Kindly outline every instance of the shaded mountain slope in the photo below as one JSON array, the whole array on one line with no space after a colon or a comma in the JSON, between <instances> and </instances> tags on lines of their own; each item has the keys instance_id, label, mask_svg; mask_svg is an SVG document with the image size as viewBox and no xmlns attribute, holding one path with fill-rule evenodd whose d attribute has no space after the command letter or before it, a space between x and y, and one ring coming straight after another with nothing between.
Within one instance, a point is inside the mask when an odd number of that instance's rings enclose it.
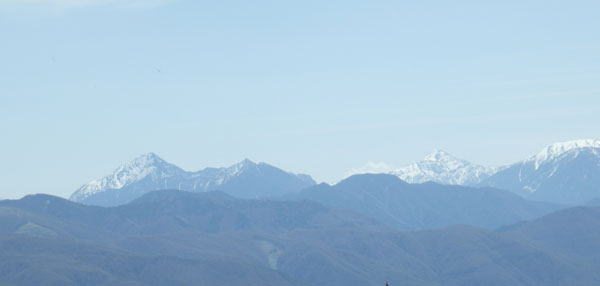
<instances>
[{"instance_id":1,"label":"shaded mountain slope","mask_svg":"<svg viewBox=\"0 0 600 286\"><path fill-rule=\"evenodd\" d=\"M296 199L309 199L334 208L350 210L367 215L394 226L404 229L417 229L441 227L459 224L465 224L492 229L504 225L541 216L559 208L555 205L528 201L509 192L490 188L479 189L459 186L440 185L435 183L411 184L406 183L394 176L381 174L366 174L353 176L333 186L322 184L304 190L300 193L287 198Z\"/></svg>"},{"instance_id":2,"label":"shaded mountain slope","mask_svg":"<svg viewBox=\"0 0 600 286\"><path fill-rule=\"evenodd\" d=\"M433 230L402 232L379 224L371 219L352 213L337 211L313 202L286 202L262 200L239 200L221 192L195 193L176 191L150 192L131 204L108 208L86 206L42 195L31 196L21 200L0 202L0 221L3 227L0 236L0 283L23 285L71 285L221 285L329 285L334 286L359 285L376 286L387 280L402 285L592 285L600 283L600 276L593 270L600 266L593 254L584 257L572 244L575 240L556 239L557 233L564 229L586 242L585 249L594 250L600 246L600 240L595 239L599 230L597 210L564 210L533 221L505 228L498 232L474 227L456 226ZM395 186L398 181L373 179L385 188ZM83 227L87 236L78 235ZM19 232L24 226L30 232Z\"/></svg>"}]
</instances>

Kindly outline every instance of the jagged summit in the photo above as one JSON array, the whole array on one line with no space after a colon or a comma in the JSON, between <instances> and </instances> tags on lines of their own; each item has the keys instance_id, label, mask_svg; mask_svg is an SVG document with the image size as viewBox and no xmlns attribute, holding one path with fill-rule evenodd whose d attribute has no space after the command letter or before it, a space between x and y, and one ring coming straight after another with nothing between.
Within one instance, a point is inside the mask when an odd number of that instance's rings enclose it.
<instances>
[{"instance_id":1,"label":"jagged summit","mask_svg":"<svg viewBox=\"0 0 600 286\"><path fill-rule=\"evenodd\" d=\"M255 166L259 164L247 158L246 158L241 161L237 163L232 165L231 167L240 166L240 167L251 166Z\"/></svg>"},{"instance_id":2,"label":"jagged summit","mask_svg":"<svg viewBox=\"0 0 600 286\"><path fill-rule=\"evenodd\" d=\"M135 168L148 168L157 165L166 163L164 160L154 153L145 153L129 161L123 162L115 171L130 169Z\"/></svg>"},{"instance_id":3,"label":"jagged summit","mask_svg":"<svg viewBox=\"0 0 600 286\"><path fill-rule=\"evenodd\" d=\"M132 161L140 161L144 160L149 161L164 161L163 159L159 157L156 153L150 152L142 154L141 155L133 159Z\"/></svg>"},{"instance_id":4,"label":"jagged summit","mask_svg":"<svg viewBox=\"0 0 600 286\"><path fill-rule=\"evenodd\" d=\"M543 149L537 154L526 160L530 162L535 162L536 168L538 168L543 163L556 158L566 153L574 150L587 149L591 149L600 148L600 140L590 139L584 139L580 140L577 140L555 143L548 146Z\"/></svg>"},{"instance_id":5,"label":"jagged summit","mask_svg":"<svg viewBox=\"0 0 600 286\"><path fill-rule=\"evenodd\" d=\"M145 153L129 161L124 162L114 171L117 172L123 170L134 169L153 168L168 165L170 164L154 153Z\"/></svg>"},{"instance_id":6,"label":"jagged summit","mask_svg":"<svg viewBox=\"0 0 600 286\"><path fill-rule=\"evenodd\" d=\"M259 164L254 162L251 160L247 158L243 160L227 168L226 167L227 171L230 175L235 175L240 173L251 168L256 168Z\"/></svg>"},{"instance_id":7,"label":"jagged summit","mask_svg":"<svg viewBox=\"0 0 600 286\"><path fill-rule=\"evenodd\" d=\"M563 142L554 143L544 148L538 155L542 155L546 154L551 155L558 155L573 149L586 148L600 148L600 140L592 139L582 139L580 140L575 140Z\"/></svg>"},{"instance_id":8,"label":"jagged summit","mask_svg":"<svg viewBox=\"0 0 600 286\"><path fill-rule=\"evenodd\" d=\"M436 149L421 161L409 165L392 171L391 173L410 183L422 183L430 181L443 184L460 185L473 185L488 177L495 172L495 168L491 168L474 164L462 159L457 158L449 153L442 150Z\"/></svg>"},{"instance_id":9,"label":"jagged summit","mask_svg":"<svg viewBox=\"0 0 600 286\"><path fill-rule=\"evenodd\" d=\"M135 199L150 191L170 189L198 192L221 190L235 196L252 198L281 195L298 190L316 184L309 175L296 174L284 171L265 163L256 163L248 159L243 160L228 167L216 168L208 168L191 173L165 161L153 153L146 153L120 165L113 173L84 185L71 196L71 200L78 202L108 206L123 204Z\"/></svg>"},{"instance_id":10,"label":"jagged summit","mask_svg":"<svg viewBox=\"0 0 600 286\"><path fill-rule=\"evenodd\" d=\"M490 186L510 190L531 199L566 204L575 204L582 203L600 196L600 150L600 140L587 139L556 143L548 146L538 153L523 161L516 163L497 173L480 184L484 186Z\"/></svg>"},{"instance_id":11,"label":"jagged summit","mask_svg":"<svg viewBox=\"0 0 600 286\"><path fill-rule=\"evenodd\" d=\"M85 185L80 188L72 195L70 199L76 201L80 201L84 200L88 197L104 190L108 190L121 189L133 183L143 180L149 176L157 180L182 174L186 172L174 165L168 163L154 153L147 153L137 157L132 160L123 163L113 171L113 173L100 179L94 180Z\"/></svg>"},{"instance_id":12,"label":"jagged summit","mask_svg":"<svg viewBox=\"0 0 600 286\"><path fill-rule=\"evenodd\" d=\"M473 164L465 160L460 159L445 151L440 149L434 149L434 151L426 156L423 160L400 168L396 168L385 163L369 163L364 167L351 170L348 175L367 173L379 173L392 174L397 176L408 183L422 183L430 181L443 184L462 185L473 185L488 177L496 171L496 169L479 165Z\"/></svg>"},{"instance_id":13,"label":"jagged summit","mask_svg":"<svg viewBox=\"0 0 600 286\"><path fill-rule=\"evenodd\" d=\"M425 156L424 161L453 161L451 160L464 161L455 157L449 153L443 150L439 149L434 149L431 153Z\"/></svg>"}]
</instances>

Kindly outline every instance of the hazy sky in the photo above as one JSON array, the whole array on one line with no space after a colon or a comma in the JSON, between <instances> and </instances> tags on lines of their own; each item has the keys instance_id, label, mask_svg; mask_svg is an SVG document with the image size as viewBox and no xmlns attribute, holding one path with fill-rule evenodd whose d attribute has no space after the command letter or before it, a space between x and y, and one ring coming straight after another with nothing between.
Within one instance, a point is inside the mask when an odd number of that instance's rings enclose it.
<instances>
[{"instance_id":1,"label":"hazy sky","mask_svg":"<svg viewBox=\"0 0 600 286\"><path fill-rule=\"evenodd\" d=\"M600 1L344 1L184 0L175 1L81 0L1 0L0 11L0 198L13 198L40 192L66 196L89 180L108 174L121 162L151 151L188 170L229 165L245 158L267 162L290 171L311 173L318 181L338 181L347 170L375 160L399 166L420 159L436 147L477 163L492 165L508 164L529 156L551 142L583 138L600 138Z\"/></svg>"}]
</instances>

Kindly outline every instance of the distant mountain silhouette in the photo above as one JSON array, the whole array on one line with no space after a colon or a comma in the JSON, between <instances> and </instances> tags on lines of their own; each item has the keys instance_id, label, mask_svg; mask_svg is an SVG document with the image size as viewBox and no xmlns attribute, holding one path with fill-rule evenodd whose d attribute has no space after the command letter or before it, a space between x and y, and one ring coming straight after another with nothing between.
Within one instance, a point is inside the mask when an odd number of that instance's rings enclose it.
<instances>
[{"instance_id":1,"label":"distant mountain silhouette","mask_svg":"<svg viewBox=\"0 0 600 286\"><path fill-rule=\"evenodd\" d=\"M525 243L533 244L540 249L550 253L554 253L558 255L571 265L578 267L584 272L597 273L598 266L600 266L600 208L596 207L575 207L556 212L538 219L503 228L500 231L505 234ZM563 280L564 284L568 284Z\"/></svg>"},{"instance_id":2,"label":"distant mountain silhouette","mask_svg":"<svg viewBox=\"0 0 600 286\"><path fill-rule=\"evenodd\" d=\"M148 192L156 190L173 189L197 192L220 190L240 198L260 198L278 196L299 191L301 189L316 184L309 175L293 174L264 163L255 163L247 159L242 161L227 168L209 168L196 172L189 172L169 163L152 153L148 153L121 165L111 174L101 179L95 180L81 187L73 193L70 199L76 202L92 205L107 206L113 206L125 204L139 197Z\"/></svg>"},{"instance_id":3,"label":"distant mountain silhouette","mask_svg":"<svg viewBox=\"0 0 600 286\"><path fill-rule=\"evenodd\" d=\"M1 201L0 207L17 208L31 216L32 223L36 223L36 217L45 219L55 219L79 226L93 226L94 231L110 232L111 234L134 235L160 234L173 232L196 231L207 233L238 231L259 231L264 233L286 231L303 228L367 225L378 225L374 219L369 219L343 211L329 209L317 203L308 201L298 201L280 202L265 200L241 200L219 191L196 193L174 190L162 190L148 193L126 205L107 208L83 205L47 195L32 195L16 201ZM20 217L25 216L21 211Z\"/></svg>"},{"instance_id":4,"label":"distant mountain silhouette","mask_svg":"<svg viewBox=\"0 0 600 286\"><path fill-rule=\"evenodd\" d=\"M520 223L494 231L468 226L455 226L433 230L401 232L358 214L331 209L314 202L300 201L241 200L220 192L194 193L178 191L159 191L149 193L126 205L107 208L82 205L46 195L32 195L19 200L0 202L0 284L15 285L270 285L325 285L338 286L355 285L378 286L386 279L397 285L593 285L600 283L600 275L595 271L600 265L597 255L600 244L600 211L595 208L577 208L560 211L530 222ZM373 180L381 187L407 184L387 178L359 177L343 184L369 183Z\"/></svg>"},{"instance_id":5,"label":"distant mountain silhouette","mask_svg":"<svg viewBox=\"0 0 600 286\"><path fill-rule=\"evenodd\" d=\"M522 162L517 163L495 174L482 182L480 186L489 186L502 189L510 190L527 198L534 200L551 202L563 204L581 204L600 196L600 140L579 140L550 145L534 156Z\"/></svg>"},{"instance_id":6,"label":"distant mountain silhouette","mask_svg":"<svg viewBox=\"0 0 600 286\"><path fill-rule=\"evenodd\" d=\"M535 155L525 160L510 165L493 168L474 164L457 158L442 150L436 150L420 161L401 168L396 168L384 163L370 163L363 167L351 170L348 174L388 174L395 175L409 183L419 183L434 182L442 184L497 188L511 191L528 199L567 205L578 205L600 196L600 150L600 140L584 139L551 144Z\"/></svg>"},{"instance_id":7,"label":"distant mountain silhouette","mask_svg":"<svg viewBox=\"0 0 600 286\"><path fill-rule=\"evenodd\" d=\"M557 205L528 201L507 191L488 188L479 189L459 186L441 185L435 183L409 184L392 175L378 174L365 174L350 177L333 186L322 184L308 188L297 194L288 196L289 199L309 199L334 208L351 210L377 219L402 229L419 229L449 226L459 224L464 224L492 229L500 226L538 217L558 209Z\"/></svg>"},{"instance_id":8,"label":"distant mountain silhouette","mask_svg":"<svg viewBox=\"0 0 600 286\"><path fill-rule=\"evenodd\" d=\"M367 174L388 174L395 175L409 183L419 183L434 182L442 184L471 186L479 183L499 170L499 168L495 168L478 165L469 162L458 158L443 150L436 149L422 160L400 168L396 168L383 163L369 163L363 167L350 170L346 175Z\"/></svg>"}]
</instances>

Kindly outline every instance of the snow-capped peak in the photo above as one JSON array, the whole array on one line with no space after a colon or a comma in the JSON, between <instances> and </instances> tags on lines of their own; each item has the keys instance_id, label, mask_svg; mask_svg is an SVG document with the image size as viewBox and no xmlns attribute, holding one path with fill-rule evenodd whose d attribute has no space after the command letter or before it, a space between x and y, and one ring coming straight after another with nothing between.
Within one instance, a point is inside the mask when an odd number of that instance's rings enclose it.
<instances>
[{"instance_id":1,"label":"snow-capped peak","mask_svg":"<svg viewBox=\"0 0 600 286\"><path fill-rule=\"evenodd\" d=\"M235 165L244 166L254 166L258 164L253 161L247 158L245 159L238 163L234 165L235 167Z\"/></svg>"},{"instance_id":2,"label":"snow-capped peak","mask_svg":"<svg viewBox=\"0 0 600 286\"><path fill-rule=\"evenodd\" d=\"M431 153L425 156L424 161L436 162L445 161L464 161L459 159L458 159L452 155L445 151L440 149L433 149L435 150Z\"/></svg>"},{"instance_id":3,"label":"snow-capped peak","mask_svg":"<svg viewBox=\"0 0 600 286\"><path fill-rule=\"evenodd\" d=\"M111 174L100 179L91 181L80 188L71 196L71 200L79 202L94 202L101 205L115 205L127 202L142 194L155 190L174 189L197 192L202 191L220 190L232 192L241 197L256 197L280 195L286 192L296 191L315 184L310 176L290 173L264 163L256 163L247 159L228 167L214 168L207 168L194 172L188 172L163 160L154 153L148 153L122 164ZM106 191L105 195L99 195Z\"/></svg>"},{"instance_id":4,"label":"snow-capped peak","mask_svg":"<svg viewBox=\"0 0 600 286\"><path fill-rule=\"evenodd\" d=\"M582 140L578 140L563 142L552 144L546 147L537 154L532 157L526 161L534 162L536 170L542 164L547 161L558 157L567 152L578 149L589 148L600 148L600 140L588 139L584 139Z\"/></svg>"},{"instance_id":5,"label":"snow-capped peak","mask_svg":"<svg viewBox=\"0 0 600 286\"><path fill-rule=\"evenodd\" d=\"M410 183L421 183L431 181L444 184L467 185L472 185L479 182L493 173L496 169L473 164L467 161L457 158L445 151L437 149L428 155L423 160L395 170L391 173Z\"/></svg>"},{"instance_id":6,"label":"snow-capped peak","mask_svg":"<svg viewBox=\"0 0 600 286\"><path fill-rule=\"evenodd\" d=\"M118 169L138 168L143 167L149 167L158 164L166 163L164 160L154 153L146 153L137 157L130 161L124 162Z\"/></svg>"},{"instance_id":7,"label":"snow-capped peak","mask_svg":"<svg viewBox=\"0 0 600 286\"><path fill-rule=\"evenodd\" d=\"M348 174L350 175L364 173L384 173L396 175L403 180L410 183L423 183L429 181L445 184L473 185L488 177L496 171L496 169L473 164L469 162L455 157L449 153L439 149L435 149L432 153L428 154L423 160L400 168L396 168L382 162L378 163L368 163L365 167L352 169Z\"/></svg>"},{"instance_id":8,"label":"snow-capped peak","mask_svg":"<svg viewBox=\"0 0 600 286\"><path fill-rule=\"evenodd\" d=\"M100 179L94 180L83 186L73 194L73 197L85 197L100 191L110 189L120 189L130 184L141 180L151 174L153 174L158 177L162 177L169 176L175 173L184 171L177 167L168 163L154 153L146 153L131 160L123 163L113 171L113 173Z\"/></svg>"},{"instance_id":9,"label":"snow-capped peak","mask_svg":"<svg viewBox=\"0 0 600 286\"><path fill-rule=\"evenodd\" d=\"M117 188L121 188L131 182L139 180L143 178L152 172L163 167L170 167L170 165L156 154L152 153L146 153L130 161L124 163L115 170L112 175L105 178L111 178L108 180L109 187L117 189Z\"/></svg>"},{"instance_id":10,"label":"snow-capped peak","mask_svg":"<svg viewBox=\"0 0 600 286\"><path fill-rule=\"evenodd\" d=\"M226 169L226 175L229 176L234 176L239 174L245 170L252 167L257 165L256 163L246 158L246 159L227 168Z\"/></svg>"}]
</instances>

